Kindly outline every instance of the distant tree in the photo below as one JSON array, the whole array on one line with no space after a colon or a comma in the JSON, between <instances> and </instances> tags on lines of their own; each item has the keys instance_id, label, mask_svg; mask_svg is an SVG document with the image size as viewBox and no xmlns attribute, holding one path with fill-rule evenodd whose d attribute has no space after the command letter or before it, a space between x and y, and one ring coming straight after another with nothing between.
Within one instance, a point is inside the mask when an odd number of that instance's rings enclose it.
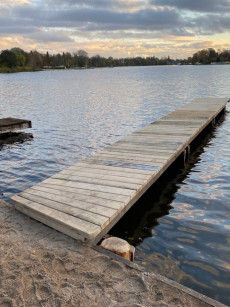
<instances>
[{"instance_id":1,"label":"distant tree","mask_svg":"<svg viewBox=\"0 0 230 307\"><path fill-rule=\"evenodd\" d=\"M72 55L70 55L72 54L68 52L66 53L63 52L62 56L63 60L63 65L67 67L68 68L72 68L74 65L74 60Z\"/></svg>"},{"instance_id":2,"label":"distant tree","mask_svg":"<svg viewBox=\"0 0 230 307\"><path fill-rule=\"evenodd\" d=\"M114 65L114 61L113 57L110 56L107 60L107 64L109 67L113 67Z\"/></svg>"},{"instance_id":3,"label":"distant tree","mask_svg":"<svg viewBox=\"0 0 230 307\"><path fill-rule=\"evenodd\" d=\"M206 63L207 62L209 64L212 62L216 62L218 54L213 48L209 48L207 51L207 57L208 55Z\"/></svg>"},{"instance_id":4,"label":"distant tree","mask_svg":"<svg viewBox=\"0 0 230 307\"><path fill-rule=\"evenodd\" d=\"M55 55L53 55L52 60L53 65L55 66L59 66L64 65L63 60L63 58L61 54L59 53Z\"/></svg>"},{"instance_id":5,"label":"distant tree","mask_svg":"<svg viewBox=\"0 0 230 307\"><path fill-rule=\"evenodd\" d=\"M50 61L51 63L50 59L50 56L48 51L47 51L45 59L46 65L50 66ZM45 66L45 65L44 64L44 66Z\"/></svg>"},{"instance_id":6,"label":"distant tree","mask_svg":"<svg viewBox=\"0 0 230 307\"><path fill-rule=\"evenodd\" d=\"M206 64L210 64L212 62L216 62L218 57L218 53L212 48L208 48L210 49L205 49L201 50L194 54L193 53L192 62L193 64L197 63Z\"/></svg>"},{"instance_id":7,"label":"distant tree","mask_svg":"<svg viewBox=\"0 0 230 307\"><path fill-rule=\"evenodd\" d=\"M15 48L11 48L10 51L12 51L17 57L17 65L22 67L23 66L27 66L25 65L29 64L29 54L22 49L18 47L13 47Z\"/></svg>"},{"instance_id":8,"label":"distant tree","mask_svg":"<svg viewBox=\"0 0 230 307\"><path fill-rule=\"evenodd\" d=\"M224 50L220 52L219 55L219 61L221 62L225 62L230 61L230 50Z\"/></svg>"},{"instance_id":9,"label":"distant tree","mask_svg":"<svg viewBox=\"0 0 230 307\"><path fill-rule=\"evenodd\" d=\"M74 65L80 67L87 67L88 65L89 60L88 53L86 51L82 50L78 50L75 54L74 52Z\"/></svg>"},{"instance_id":10,"label":"distant tree","mask_svg":"<svg viewBox=\"0 0 230 307\"><path fill-rule=\"evenodd\" d=\"M92 56L90 59L90 65L94 67L105 67L106 65L106 58L102 57L99 55L94 55L96 56Z\"/></svg>"},{"instance_id":11,"label":"distant tree","mask_svg":"<svg viewBox=\"0 0 230 307\"><path fill-rule=\"evenodd\" d=\"M38 69L42 68L43 64L43 58L41 54L36 51L30 51L29 56L30 64L31 68L35 70Z\"/></svg>"},{"instance_id":12,"label":"distant tree","mask_svg":"<svg viewBox=\"0 0 230 307\"><path fill-rule=\"evenodd\" d=\"M26 61L26 57L22 54L18 54L17 56L16 54L17 60L17 66L23 67L24 66L25 66Z\"/></svg>"},{"instance_id":13,"label":"distant tree","mask_svg":"<svg viewBox=\"0 0 230 307\"><path fill-rule=\"evenodd\" d=\"M27 53L22 49L18 47L13 47L15 48L11 48L10 51L11 51L16 55L22 55L20 54L24 55Z\"/></svg>"},{"instance_id":14,"label":"distant tree","mask_svg":"<svg viewBox=\"0 0 230 307\"><path fill-rule=\"evenodd\" d=\"M16 67L17 65L17 57L12 51L8 50L3 50L0 55L0 64L1 66L10 67L8 68Z\"/></svg>"},{"instance_id":15,"label":"distant tree","mask_svg":"<svg viewBox=\"0 0 230 307\"><path fill-rule=\"evenodd\" d=\"M131 66L163 65L182 64L194 64L198 63L205 64L209 64L213 62L225 62L230 61L230 50L216 50L212 48L204 49L198 51L186 59L178 59L174 60L170 58L170 56L160 58L153 56L146 57L136 56L138 57L116 58L111 57L106 58L97 54L89 58L88 53L82 49L72 54L70 52L66 52L50 55L47 51L44 55L36 51L26 52L23 49L16 47L9 50L3 50L0 54L0 67L7 67L11 68L17 66L21 67L26 66L31 66L32 69L39 69L44 66L59 66L63 65L70 69L75 66L80 67L86 67L90 66L97 67Z\"/></svg>"}]
</instances>

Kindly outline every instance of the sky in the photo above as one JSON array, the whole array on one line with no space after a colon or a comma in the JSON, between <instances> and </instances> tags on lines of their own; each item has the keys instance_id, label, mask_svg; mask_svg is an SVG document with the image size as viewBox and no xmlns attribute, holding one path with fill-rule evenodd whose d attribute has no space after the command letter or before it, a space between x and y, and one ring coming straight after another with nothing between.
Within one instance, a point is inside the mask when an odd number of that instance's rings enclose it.
<instances>
[{"instance_id":1,"label":"sky","mask_svg":"<svg viewBox=\"0 0 230 307\"><path fill-rule=\"evenodd\" d=\"M116 58L124 57L149 56L180 58L186 58L201 49L213 48L217 50L230 49L230 0L81 0L0 0L0 50L9 49L13 47L20 47L26 51L35 50L43 53L74 52L78 50L85 50L91 56L97 54L107 57L112 56Z\"/></svg>"}]
</instances>

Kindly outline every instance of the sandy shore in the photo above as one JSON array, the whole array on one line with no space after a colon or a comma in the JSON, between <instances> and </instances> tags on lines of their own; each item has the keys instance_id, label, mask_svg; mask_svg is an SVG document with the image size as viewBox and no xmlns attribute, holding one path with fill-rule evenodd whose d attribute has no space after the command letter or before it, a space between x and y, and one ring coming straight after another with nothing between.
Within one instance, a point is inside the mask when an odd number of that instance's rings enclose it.
<instances>
[{"instance_id":1,"label":"sandy shore","mask_svg":"<svg viewBox=\"0 0 230 307\"><path fill-rule=\"evenodd\" d=\"M0 200L0 307L13 306L42 306L46 307L95 306L115 307L120 306L184 306L188 307L203 306L225 306L217 302L173 282L159 275L146 271L141 267L124 260L120 260L117 256L107 252L103 253L99 247L93 248L56 231L16 211L12 205Z\"/></svg>"}]
</instances>

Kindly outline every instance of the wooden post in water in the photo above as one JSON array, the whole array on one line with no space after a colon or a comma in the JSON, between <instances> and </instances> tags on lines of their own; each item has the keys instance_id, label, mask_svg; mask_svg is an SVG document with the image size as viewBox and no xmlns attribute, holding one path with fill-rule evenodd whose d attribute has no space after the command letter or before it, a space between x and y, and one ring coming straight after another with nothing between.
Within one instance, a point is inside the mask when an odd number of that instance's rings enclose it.
<instances>
[{"instance_id":1,"label":"wooden post in water","mask_svg":"<svg viewBox=\"0 0 230 307\"><path fill-rule=\"evenodd\" d=\"M135 248L132 246L126 241L122 239L115 237L111 237L102 241L101 245L100 246L107 250L111 251L122 257L127 260L132 261L134 262L134 258Z\"/></svg>"}]
</instances>

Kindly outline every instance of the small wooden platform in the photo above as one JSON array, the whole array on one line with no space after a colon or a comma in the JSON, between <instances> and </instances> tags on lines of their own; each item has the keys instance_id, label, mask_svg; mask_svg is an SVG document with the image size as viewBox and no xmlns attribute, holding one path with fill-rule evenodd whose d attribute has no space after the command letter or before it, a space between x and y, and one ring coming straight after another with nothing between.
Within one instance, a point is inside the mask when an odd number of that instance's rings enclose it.
<instances>
[{"instance_id":1,"label":"small wooden platform","mask_svg":"<svg viewBox=\"0 0 230 307\"><path fill-rule=\"evenodd\" d=\"M0 119L0 133L6 133L11 132L16 130L20 130L30 128L32 127L31 121L22 119L10 118L10 117L8 118L4 118Z\"/></svg>"},{"instance_id":2,"label":"small wooden platform","mask_svg":"<svg viewBox=\"0 0 230 307\"><path fill-rule=\"evenodd\" d=\"M229 99L215 99L198 99L188 104L153 123L109 146L53 176L15 196L11 200L18 210L72 237L96 244L119 220L130 208L178 157L189 148L189 144L199 135L208 124L215 122L215 117L224 109Z\"/></svg>"}]
</instances>

